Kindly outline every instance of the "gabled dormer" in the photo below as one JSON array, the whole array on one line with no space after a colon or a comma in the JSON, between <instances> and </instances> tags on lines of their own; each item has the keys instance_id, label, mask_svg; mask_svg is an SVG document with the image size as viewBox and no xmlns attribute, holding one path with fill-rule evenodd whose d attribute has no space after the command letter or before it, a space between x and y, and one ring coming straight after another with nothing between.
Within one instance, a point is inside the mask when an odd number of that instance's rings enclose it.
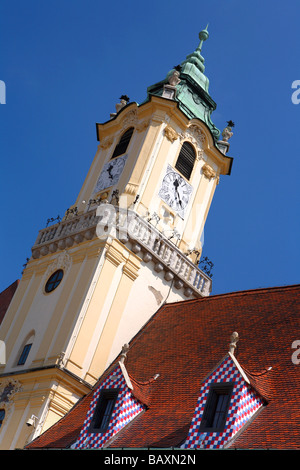
<instances>
[{"instance_id":1,"label":"gabled dormer","mask_svg":"<svg viewBox=\"0 0 300 470\"><path fill-rule=\"evenodd\" d=\"M249 375L243 369L234 355L234 351L238 337L237 332L232 335L232 342L229 351L217 366L206 378L202 383L197 403L186 440L181 447L191 449L220 449L228 447L237 434L243 431L244 426L250 422L266 403L265 399L254 387Z\"/></svg>"},{"instance_id":2,"label":"gabled dormer","mask_svg":"<svg viewBox=\"0 0 300 470\"><path fill-rule=\"evenodd\" d=\"M129 376L124 363L128 346L124 345L122 351L121 359L115 368L109 373L105 379L96 386L81 432L77 440L72 446L73 449L82 449L101 448L106 447L121 429L122 429L141 413L147 409L147 390L142 390L149 387L151 381L144 384L139 383Z\"/></svg>"}]
</instances>

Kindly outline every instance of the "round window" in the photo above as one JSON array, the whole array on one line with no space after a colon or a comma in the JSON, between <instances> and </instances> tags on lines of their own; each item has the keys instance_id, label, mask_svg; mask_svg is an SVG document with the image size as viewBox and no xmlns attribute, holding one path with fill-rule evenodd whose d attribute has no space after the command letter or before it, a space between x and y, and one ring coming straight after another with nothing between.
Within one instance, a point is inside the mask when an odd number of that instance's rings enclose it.
<instances>
[{"instance_id":1,"label":"round window","mask_svg":"<svg viewBox=\"0 0 300 470\"><path fill-rule=\"evenodd\" d=\"M59 269L51 275L46 284L45 289L46 292L49 293L56 289L60 283L63 277L63 271L60 269Z\"/></svg>"}]
</instances>

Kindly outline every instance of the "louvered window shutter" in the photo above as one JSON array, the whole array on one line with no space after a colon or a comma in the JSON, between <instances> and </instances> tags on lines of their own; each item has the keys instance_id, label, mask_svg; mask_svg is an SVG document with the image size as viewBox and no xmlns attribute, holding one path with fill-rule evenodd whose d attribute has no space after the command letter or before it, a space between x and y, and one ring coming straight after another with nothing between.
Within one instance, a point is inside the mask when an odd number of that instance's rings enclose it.
<instances>
[{"instance_id":1,"label":"louvered window shutter","mask_svg":"<svg viewBox=\"0 0 300 470\"><path fill-rule=\"evenodd\" d=\"M116 146L114 150L113 154L111 158L114 158L125 153L126 151L132 136L134 130L133 126L132 128L129 128L121 137L118 144Z\"/></svg>"},{"instance_id":2,"label":"louvered window shutter","mask_svg":"<svg viewBox=\"0 0 300 470\"><path fill-rule=\"evenodd\" d=\"M188 142L184 142L180 151L175 167L185 178L189 180L192 172L196 156L195 151L192 145Z\"/></svg>"}]
</instances>

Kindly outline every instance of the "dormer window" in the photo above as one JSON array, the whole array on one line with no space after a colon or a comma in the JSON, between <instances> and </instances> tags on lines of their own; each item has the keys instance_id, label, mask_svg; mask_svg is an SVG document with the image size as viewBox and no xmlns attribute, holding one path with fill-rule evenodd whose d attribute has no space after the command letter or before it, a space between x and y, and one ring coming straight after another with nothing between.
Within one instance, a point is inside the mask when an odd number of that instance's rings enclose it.
<instances>
[{"instance_id":1,"label":"dormer window","mask_svg":"<svg viewBox=\"0 0 300 470\"><path fill-rule=\"evenodd\" d=\"M89 432L99 433L103 433L107 430L115 405L118 396L119 390L117 389L103 389L100 394L95 410L91 423L89 430Z\"/></svg>"},{"instance_id":2,"label":"dormer window","mask_svg":"<svg viewBox=\"0 0 300 470\"><path fill-rule=\"evenodd\" d=\"M193 169L196 157L196 155L194 147L188 142L184 142L181 148L175 167L185 178L189 180Z\"/></svg>"},{"instance_id":3,"label":"dormer window","mask_svg":"<svg viewBox=\"0 0 300 470\"><path fill-rule=\"evenodd\" d=\"M230 400L233 388L234 383L213 383L210 388L207 399L206 404L200 426L200 430L203 432L219 432L223 431L225 426L227 417Z\"/></svg>"},{"instance_id":4,"label":"dormer window","mask_svg":"<svg viewBox=\"0 0 300 470\"><path fill-rule=\"evenodd\" d=\"M127 149L133 133L134 129L133 126L126 131L124 132L115 148L115 149L111 158L114 158L118 156L123 155L126 151Z\"/></svg>"},{"instance_id":5,"label":"dormer window","mask_svg":"<svg viewBox=\"0 0 300 470\"><path fill-rule=\"evenodd\" d=\"M71 447L75 449L96 448L103 448L118 433L142 412L146 410L146 405L137 398L133 392L134 388L123 361L126 357L127 345L124 345L122 349L122 356L118 366L110 372L110 373L99 386L95 389L91 403L84 423L77 441Z\"/></svg>"}]
</instances>

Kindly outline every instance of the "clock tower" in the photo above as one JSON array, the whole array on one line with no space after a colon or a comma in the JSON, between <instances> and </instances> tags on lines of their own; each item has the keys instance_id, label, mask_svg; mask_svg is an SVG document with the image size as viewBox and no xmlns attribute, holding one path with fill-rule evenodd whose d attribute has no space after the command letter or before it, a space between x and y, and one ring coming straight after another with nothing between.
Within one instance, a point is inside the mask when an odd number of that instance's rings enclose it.
<instances>
[{"instance_id":1,"label":"clock tower","mask_svg":"<svg viewBox=\"0 0 300 470\"><path fill-rule=\"evenodd\" d=\"M229 126L220 140L220 133L211 120L211 114L216 106L208 91L208 80L204 73L204 60L201 54L202 46L209 34L206 29L199 34L200 44L181 64L171 70L163 80L149 87L144 103L131 102L125 94L107 121L96 126L99 145L89 171L76 200L61 220L40 230L18 288L0 329L0 339L5 342L7 362L0 367L0 414L3 418L0 430L0 449L22 447L62 417L94 384L100 375L120 352L123 344L127 343L164 303L208 296L211 291L211 279L197 267L202 250L201 237L214 192L221 176L230 174L232 158L227 157ZM29 419L33 427L25 426Z\"/></svg>"}]
</instances>

